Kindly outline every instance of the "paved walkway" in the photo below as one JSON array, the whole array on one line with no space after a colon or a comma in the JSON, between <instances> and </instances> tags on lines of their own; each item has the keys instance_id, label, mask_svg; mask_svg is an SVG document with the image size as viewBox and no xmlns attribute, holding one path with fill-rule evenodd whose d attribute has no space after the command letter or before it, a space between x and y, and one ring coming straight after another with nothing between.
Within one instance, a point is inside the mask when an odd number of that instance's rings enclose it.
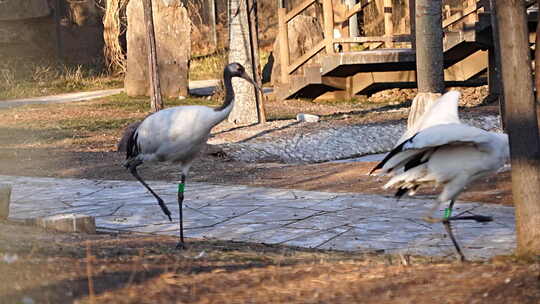
<instances>
[{"instance_id":1,"label":"paved walkway","mask_svg":"<svg viewBox=\"0 0 540 304\"><path fill-rule=\"evenodd\" d=\"M424 199L404 199L397 201L390 197L349 193L335 193L240 186L217 185L191 182L186 186L185 215L186 237L207 238L299 246L312 248L365 251L415 253L427 255L453 255L453 248L441 224L426 224L419 219L429 208L431 201ZM98 229L141 232L178 235L178 210L174 183L150 182L151 186L164 198L173 214L174 222L168 222L153 198L141 185L134 181L106 181L0 176L0 183L11 183L13 187L10 218L29 218L48 215L77 213L95 216ZM465 255L471 259L483 259L497 254L510 253L515 246L514 210L510 207L469 203L458 203L456 212L473 209L476 214L493 215L495 222L484 224L469 222L454 223L456 234L464 249Z\"/></svg>"},{"instance_id":2,"label":"paved walkway","mask_svg":"<svg viewBox=\"0 0 540 304\"><path fill-rule=\"evenodd\" d=\"M82 101L105 97L108 96L118 94L124 91L123 87L118 89L112 89L102 90L83 92L69 93L56 95L27 98L8 100L0 100L0 109L5 108L10 108L24 105L35 104L43 104L62 103ZM212 79L208 80L189 81L189 93L195 96L211 96L219 84L219 80ZM268 88L264 88L264 92L267 93L271 92L272 90Z\"/></svg>"},{"instance_id":3,"label":"paved walkway","mask_svg":"<svg viewBox=\"0 0 540 304\"><path fill-rule=\"evenodd\" d=\"M43 104L62 103L82 101L105 97L108 96L118 94L124 91L123 87L118 89L112 89L92 91L61 94L57 95L46 96L27 98L8 100L0 100L0 109L5 108L10 108L24 105L35 104ZM189 93L195 96L212 96L220 80L214 79L206 80L189 81ZM264 93L268 93L273 90L269 88L264 88Z\"/></svg>"},{"instance_id":4,"label":"paved walkway","mask_svg":"<svg viewBox=\"0 0 540 304\"><path fill-rule=\"evenodd\" d=\"M121 93L124 89L109 89L107 90L102 90L86 92L69 93L49 96L36 97L19 99L9 100L0 100L0 108L8 108L32 104L42 104L63 103L81 101L104 97L112 95Z\"/></svg>"}]
</instances>

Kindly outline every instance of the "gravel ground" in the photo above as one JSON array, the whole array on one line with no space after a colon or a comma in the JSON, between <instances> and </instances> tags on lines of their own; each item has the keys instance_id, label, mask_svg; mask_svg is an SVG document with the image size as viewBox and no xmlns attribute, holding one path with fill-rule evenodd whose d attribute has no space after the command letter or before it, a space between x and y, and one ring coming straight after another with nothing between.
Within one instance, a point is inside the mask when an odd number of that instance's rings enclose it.
<instances>
[{"instance_id":1,"label":"gravel ground","mask_svg":"<svg viewBox=\"0 0 540 304\"><path fill-rule=\"evenodd\" d=\"M386 152L390 150L406 129L406 121L396 121L385 123L357 124L342 126L337 126L329 122L307 123L298 123L293 120L280 122L284 129L288 126L294 126L294 132L288 132L287 136L261 131L262 135L249 137L235 143L224 143L218 138L209 140L210 144L219 144L221 149L230 157L235 160L249 162L261 162L272 161L286 163L314 163L353 158L359 156ZM498 115L462 115L462 122L490 131L500 131L500 124ZM309 126L319 124L319 127Z\"/></svg>"}]
</instances>

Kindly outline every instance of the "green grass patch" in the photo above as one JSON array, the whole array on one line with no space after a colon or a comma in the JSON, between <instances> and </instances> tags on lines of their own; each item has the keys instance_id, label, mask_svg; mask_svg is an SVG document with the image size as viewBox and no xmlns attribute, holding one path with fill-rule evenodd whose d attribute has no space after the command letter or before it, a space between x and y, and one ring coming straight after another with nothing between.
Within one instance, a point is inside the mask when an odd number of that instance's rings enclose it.
<instances>
[{"instance_id":1,"label":"green grass patch","mask_svg":"<svg viewBox=\"0 0 540 304\"><path fill-rule=\"evenodd\" d=\"M104 132L117 129L121 129L130 123L138 120L150 113L150 99L144 96L136 97L129 97L124 93L120 93L109 97L99 102L73 104L74 107L78 107L81 111L89 113L99 113L99 116L93 115L79 115L57 121L59 128L76 131L89 132ZM166 98L164 101L165 108L183 105L194 105L217 106L218 104L213 99L199 98L171 99ZM140 113L134 117L125 117L127 114ZM107 115L107 112L112 113L117 113L117 115Z\"/></svg>"},{"instance_id":2,"label":"green grass patch","mask_svg":"<svg viewBox=\"0 0 540 304\"><path fill-rule=\"evenodd\" d=\"M150 111L150 98L145 96L131 97L124 93L113 95L107 98L108 102L102 104L100 107L120 110L133 111ZM165 108L176 106L185 105L195 105L214 106L218 106L222 101L216 101L212 99L193 97L189 97L184 99L170 98L164 98L163 100Z\"/></svg>"}]
</instances>

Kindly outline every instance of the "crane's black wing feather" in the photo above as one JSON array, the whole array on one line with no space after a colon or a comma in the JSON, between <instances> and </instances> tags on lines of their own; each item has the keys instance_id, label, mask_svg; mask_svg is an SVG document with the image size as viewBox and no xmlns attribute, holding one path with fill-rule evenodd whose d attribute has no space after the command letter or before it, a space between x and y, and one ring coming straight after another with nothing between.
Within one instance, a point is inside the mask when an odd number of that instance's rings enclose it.
<instances>
[{"instance_id":1,"label":"crane's black wing feather","mask_svg":"<svg viewBox=\"0 0 540 304\"><path fill-rule=\"evenodd\" d=\"M138 121L127 126L121 139L118 144L118 151L126 151L126 160L136 156L140 153L140 148L137 142L138 135L137 130L142 121Z\"/></svg>"},{"instance_id":2,"label":"crane's black wing feather","mask_svg":"<svg viewBox=\"0 0 540 304\"><path fill-rule=\"evenodd\" d=\"M126 155L126 159L129 159L137 156L140 152L140 148L137 142L138 134L137 130L136 129L128 139L127 146Z\"/></svg>"},{"instance_id":3,"label":"crane's black wing feather","mask_svg":"<svg viewBox=\"0 0 540 304\"><path fill-rule=\"evenodd\" d=\"M370 174L371 174L375 171L382 168L386 163L387 161L400 152L403 151L403 146L408 142L412 141L414 138L418 133L417 133L397 146L387 154L383 160L377 164L377 166L372 169L369 173Z\"/></svg>"},{"instance_id":4,"label":"crane's black wing feather","mask_svg":"<svg viewBox=\"0 0 540 304\"><path fill-rule=\"evenodd\" d=\"M423 164L429 161L429 157L426 157L424 160L424 157L428 151L425 151L416 155L404 165L404 171L407 171L413 168ZM432 154L428 155L431 156L431 155Z\"/></svg>"}]
</instances>

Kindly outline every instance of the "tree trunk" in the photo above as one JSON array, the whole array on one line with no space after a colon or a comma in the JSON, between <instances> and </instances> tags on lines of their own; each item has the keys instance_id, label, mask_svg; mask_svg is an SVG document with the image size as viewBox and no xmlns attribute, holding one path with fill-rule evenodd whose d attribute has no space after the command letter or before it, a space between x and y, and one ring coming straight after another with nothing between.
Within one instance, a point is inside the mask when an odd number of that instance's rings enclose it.
<instances>
[{"instance_id":1,"label":"tree trunk","mask_svg":"<svg viewBox=\"0 0 540 304\"><path fill-rule=\"evenodd\" d=\"M211 38L214 48L215 51L219 50L218 49L217 28L215 27L217 26L216 21L216 13L215 0L207 0L208 2L208 7L209 9L208 16L209 14L210 31Z\"/></svg>"},{"instance_id":2,"label":"tree trunk","mask_svg":"<svg viewBox=\"0 0 540 304\"><path fill-rule=\"evenodd\" d=\"M415 5L415 37L417 78L418 94L413 101L409 115L408 122L408 129L413 129L418 120L440 95L444 90L443 46L442 19L442 0L416 0Z\"/></svg>"},{"instance_id":3,"label":"tree trunk","mask_svg":"<svg viewBox=\"0 0 540 304\"><path fill-rule=\"evenodd\" d=\"M502 66L502 76L504 88L507 129L509 133L512 171L512 189L516 216L517 254L521 256L540 255L540 142L536 109L533 91L531 63L528 42L528 35L527 22L524 4L522 0L495 0L500 37L505 37L500 39Z\"/></svg>"},{"instance_id":4,"label":"tree trunk","mask_svg":"<svg viewBox=\"0 0 540 304\"><path fill-rule=\"evenodd\" d=\"M153 20L152 5L151 0L143 0L143 6L144 16L147 32L147 40L148 60L149 70L148 68L150 82L151 92L151 111L156 112L163 108L163 104L160 85L159 73L157 61L157 57L155 35L154 25Z\"/></svg>"},{"instance_id":5,"label":"tree trunk","mask_svg":"<svg viewBox=\"0 0 540 304\"><path fill-rule=\"evenodd\" d=\"M535 43L534 56L534 85L536 89L536 102L540 104L540 15L539 13L536 28L536 38L534 42ZM537 4L540 9L540 0L538 0Z\"/></svg>"},{"instance_id":6,"label":"tree trunk","mask_svg":"<svg viewBox=\"0 0 540 304\"><path fill-rule=\"evenodd\" d=\"M247 0L229 0L229 17L229 62L238 62L244 66L248 74L252 77L254 69L252 55L251 46L250 28L248 20L247 4ZM233 78L233 86L235 93L235 104L233 109L227 120L238 125L246 125L258 123L257 103L255 91L253 85L243 79ZM252 51L257 52L257 50Z\"/></svg>"},{"instance_id":7,"label":"tree trunk","mask_svg":"<svg viewBox=\"0 0 540 304\"><path fill-rule=\"evenodd\" d=\"M493 41L493 45L488 50L488 83L489 93L488 100L493 101L498 100L499 105L500 119L502 129L506 132L506 126L504 104L504 91L501 75L501 50L499 42L499 27L496 16L495 0L490 0L491 12L490 16Z\"/></svg>"},{"instance_id":8,"label":"tree trunk","mask_svg":"<svg viewBox=\"0 0 540 304\"><path fill-rule=\"evenodd\" d=\"M248 19L250 28L251 48L251 54L253 69L254 80L261 89L262 87L261 71L260 62L259 51L258 28L258 4L257 0L247 0L246 2L248 5L249 10L249 14ZM258 118L259 123L266 123L266 114L264 102L264 97L263 92L259 91L258 89L254 88L256 99Z\"/></svg>"}]
</instances>

